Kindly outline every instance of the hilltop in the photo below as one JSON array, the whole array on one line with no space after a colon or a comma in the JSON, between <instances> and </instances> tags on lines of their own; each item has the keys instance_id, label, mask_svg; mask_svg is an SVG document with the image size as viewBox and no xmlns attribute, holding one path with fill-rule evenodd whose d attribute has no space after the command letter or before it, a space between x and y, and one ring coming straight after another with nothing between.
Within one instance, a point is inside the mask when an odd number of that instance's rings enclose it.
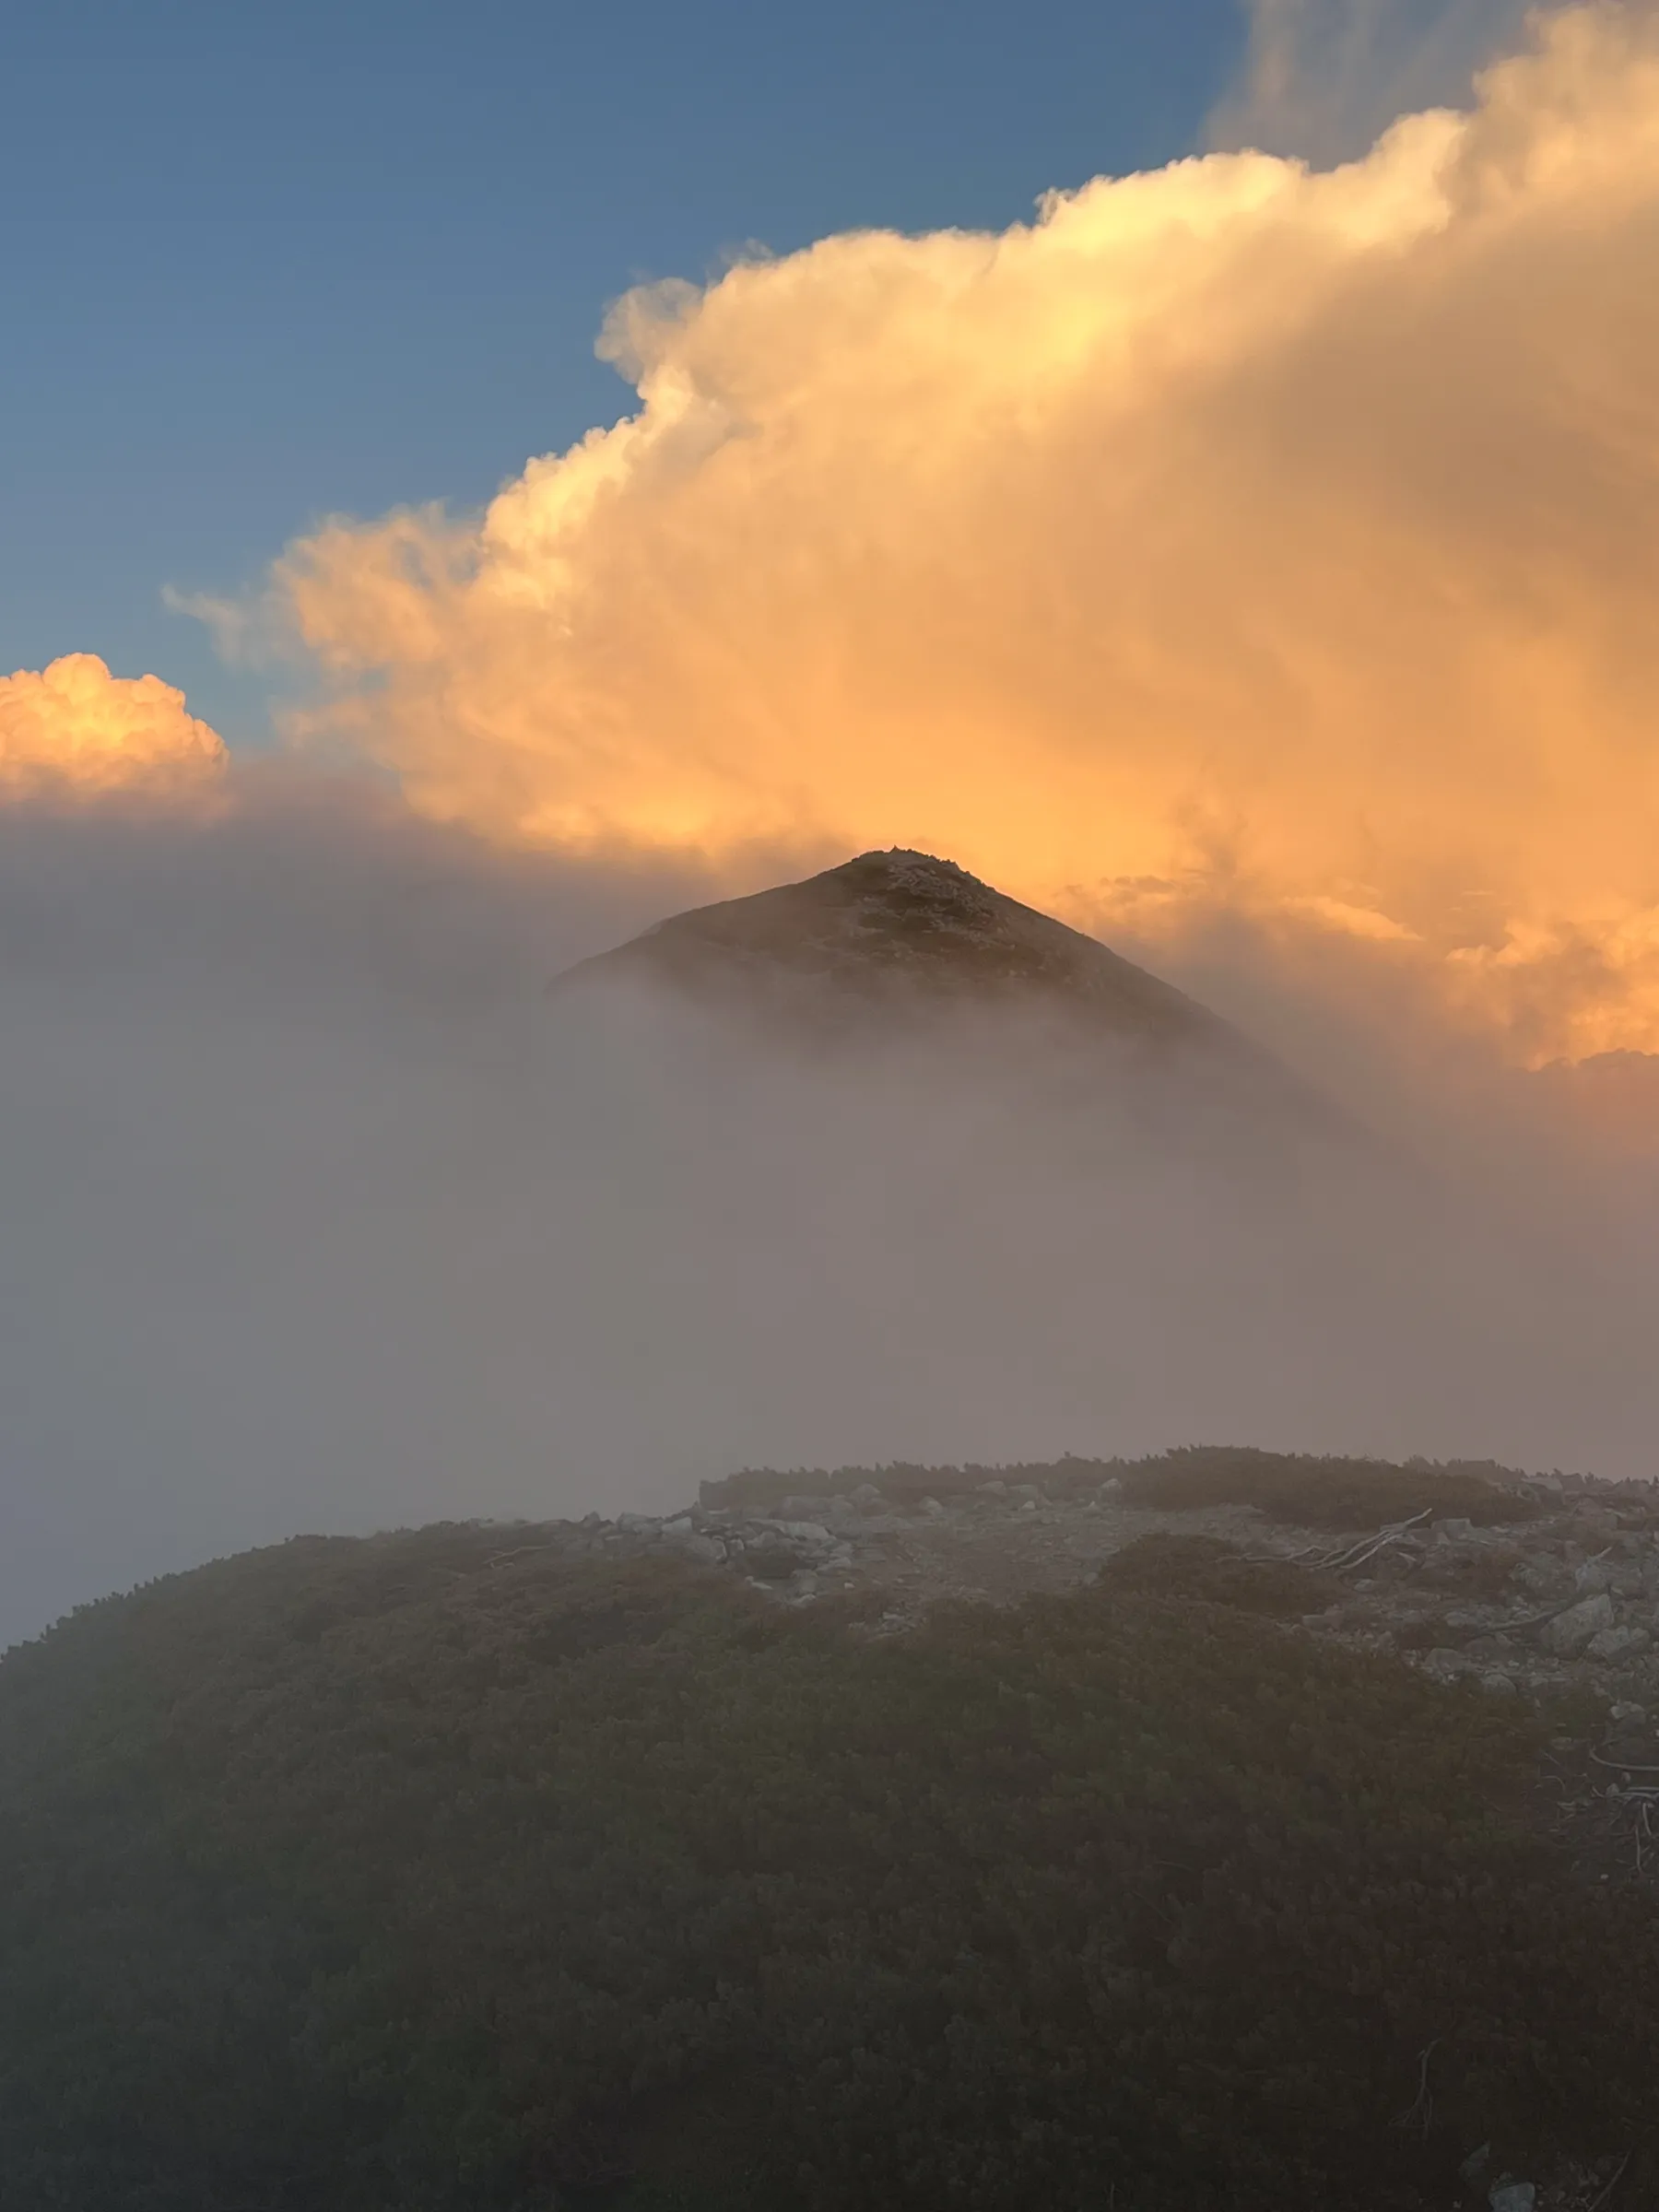
<instances>
[{"instance_id":1,"label":"hilltop","mask_svg":"<svg viewBox=\"0 0 1659 2212\"><path fill-rule=\"evenodd\" d=\"M840 1056L900 1041L937 1053L936 1078L952 1083L1019 1075L1027 1105L1087 1122L1088 1100L1124 1102L1137 1117L1140 1143L1241 1133L1278 1144L1338 1138L1347 1149L1359 1136L1331 1102L1230 1022L1101 943L989 886L947 859L904 849L869 852L807 879L667 917L632 940L578 964L554 982L554 998L590 1003L612 991L644 988L742 1027L761 1041L832 1048Z\"/></svg>"},{"instance_id":2,"label":"hilltop","mask_svg":"<svg viewBox=\"0 0 1659 2212\"><path fill-rule=\"evenodd\" d=\"M804 1493L828 1518L806 1525L771 1477L683 1514L297 1539L88 1607L0 1666L0 2132L7 2212L1447 2212L1525 2180L1541 2212L1646 2202L1659 2077L1659 1935L1630 1728L1544 1641L1535 1684L1455 1682L1327 1617L1389 1582L1394 1554L1440 1608L1504 1606L1546 1554L1567 1585L1538 1607L1564 1619L1584 1567L1617 1626L1659 1596L1651 1499L1479 1467L1426 1468L1214 1453L1024 1470L875 1470ZM1010 1559L1022 1588L990 1605L920 1586L919 1559ZM1288 1512L1394 1512L1417 1526L1317 1527L1311 1554Z\"/></svg>"},{"instance_id":3,"label":"hilltop","mask_svg":"<svg viewBox=\"0 0 1659 2212\"><path fill-rule=\"evenodd\" d=\"M571 972L586 979L638 972L697 992L787 994L795 1004L830 994L860 1000L1003 1002L1036 997L1119 1033L1164 1041L1224 1042L1235 1034L1196 1002L1081 933L999 892L948 860L898 848L869 852L804 881L677 914Z\"/></svg>"}]
</instances>

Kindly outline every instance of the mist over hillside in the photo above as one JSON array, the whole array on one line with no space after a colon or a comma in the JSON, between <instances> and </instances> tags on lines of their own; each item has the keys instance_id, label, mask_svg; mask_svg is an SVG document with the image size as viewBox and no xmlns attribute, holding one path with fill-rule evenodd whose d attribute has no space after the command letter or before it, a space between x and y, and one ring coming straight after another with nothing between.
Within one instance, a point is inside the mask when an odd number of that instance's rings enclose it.
<instances>
[{"instance_id":1,"label":"mist over hillside","mask_svg":"<svg viewBox=\"0 0 1659 2212\"><path fill-rule=\"evenodd\" d=\"M1491 1197L1464 1163L1361 1128L1363 1098L1316 1105L1306 1083L1149 977L1131 988L1192 1030L1167 1053L1015 978L905 1018L810 1035L752 994L718 1003L633 961L579 989L549 988L569 967L708 894L693 877L506 857L348 794L324 806L274 781L205 826L134 807L12 808L0 822L0 1062L1 1389L9 1415L0 1640L30 1634L66 1606L164 1569L306 1528L352 1530L442 1516L663 1507L738 1465L1052 1457L1232 1437L1286 1448L1463 1455L1647 1475L1659 1394L1648 1373L1655 1280L1634 1224L1552 1166Z\"/></svg>"}]
</instances>

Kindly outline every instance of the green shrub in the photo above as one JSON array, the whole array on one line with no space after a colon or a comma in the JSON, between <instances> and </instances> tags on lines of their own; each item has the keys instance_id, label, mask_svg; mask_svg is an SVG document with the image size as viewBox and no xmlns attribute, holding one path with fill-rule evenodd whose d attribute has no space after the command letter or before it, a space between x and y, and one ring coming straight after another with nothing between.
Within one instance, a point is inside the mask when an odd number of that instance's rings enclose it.
<instances>
[{"instance_id":1,"label":"green shrub","mask_svg":"<svg viewBox=\"0 0 1659 2212\"><path fill-rule=\"evenodd\" d=\"M1098 1584L1109 1592L1198 1600L1267 1618L1288 1619L1319 1611L1339 1594L1339 1587L1330 1580L1283 1559L1252 1560L1234 1545L1202 1535L1155 1534L1141 1538L1110 1558L1100 1570Z\"/></svg>"},{"instance_id":2,"label":"green shrub","mask_svg":"<svg viewBox=\"0 0 1659 2212\"><path fill-rule=\"evenodd\" d=\"M1275 1521L1346 1529L1371 1528L1428 1512L1484 1525L1534 1519L1539 1509L1532 1500L1498 1486L1499 1468L1478 1470L1465 1464L1401 1465L1366 1459L1278 1453L1241 1447L1191 1447L1136 1464L1123 1472L1124 1495L1133 1502L1171 1510L1250 1504Z\"/></svg>"}]
</instances>

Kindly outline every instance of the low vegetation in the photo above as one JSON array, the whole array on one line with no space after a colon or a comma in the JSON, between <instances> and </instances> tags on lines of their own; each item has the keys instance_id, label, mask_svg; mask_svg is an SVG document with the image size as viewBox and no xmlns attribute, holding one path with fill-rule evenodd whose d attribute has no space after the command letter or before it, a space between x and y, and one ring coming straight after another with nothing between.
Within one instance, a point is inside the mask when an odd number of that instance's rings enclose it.
<instances>
[{"instance_id":1,"label":"low vegetation","mask_svg":"<svg viewBox=\"0 0 1659 2212\"><path fill-rule=\"evenodd\" d=\"M1145 1536L1109 1558L1099 1571L1099 1587L1107 1594L1204 1600L1269 1618L1292 1619L1311 1613L1342 1594L1335 1581L1285 1559L1254 1559L1227 1542L1202 1535L1162 1534Z\"/></svg>"},{"instance_id":2,"label":"low vegetation","mask_svg":"<svg viewBox=\"0 0 1659 2212\"><path fill-rule=\"evenodd\" d=\"M1577 1887L1527 1822L1531 1724L1475 1693L1434 1689L1394 1663L1319 1650L1278 1622L1271 1578L1211 1548L1141 1547L1075 1596L940 1613L922 1631L886 1639L825 1606L802 1614L674 1560L574 1559L558 1534L449 1526L372 1541L309 1540L240 1558L88 1609L0 1666L0 2166L8 2212L1269 2212L1446 2206L1469 2149L1490 2139L1500 2159L1625 2149L1659 2119L1658 1929L1641 1895Z\"/></svg>"},{"instance_id":3,"label":"low vegetation","mask_svg":"<svg viewBox=\"0 0 1659 2212\"><path fill-rule=\"evenodd\" d=\"M1537 1504L1511 1487L1521 1477L1491 1463L1412 1463L1403 1465L1366 1458L1281 1453L1240 1447L1192 1447L1142 1461L1120 1470L1125 1494L1135 1501L1170 1510L1224 1505L1250 1505L1271 1520L1336 1528L1362 1528L1427 1512L1465 1518L1477 1525L1523 1521L1536 1516Z\"/></svg>"},{"instance_id":4,"label":"low vegetation","mask_svg":"<svg viewBox=\"0 0 1659 2212\"><path fill-rule=\"evenodd\" d=\"M899 1507L929 1496L944 1499L993 1481L1036 1484L1053 1498L1074 1497L1114 1479L1128 1500L1168 1511L1231 1505L1253 1506L1273 1521L1343 1528L1371 1526L1429 1511L1485 1524L1532 1518L1538 1507L1520 1490L1521 1474L1491 1463L1418 1461L1403 1465L1364 1458L1275 1453L1240 1445L1183 1448L1138 1460L1076 1458L1007 1465L924 1466L905 1464L834 1469L747 1470L702 1487L703 1504L754 1512L774 1510L791 1496L848 1496L868 1485Z\"/></svg>"}]
</instances>

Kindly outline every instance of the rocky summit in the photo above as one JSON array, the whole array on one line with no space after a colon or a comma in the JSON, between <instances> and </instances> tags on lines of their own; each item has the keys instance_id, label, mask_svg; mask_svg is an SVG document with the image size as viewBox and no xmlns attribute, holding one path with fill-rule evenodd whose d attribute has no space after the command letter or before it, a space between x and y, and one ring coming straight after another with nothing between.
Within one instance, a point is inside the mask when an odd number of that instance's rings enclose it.
<instances>
[{"instance_id":1,"label":"rocky summit","mask_svg":"<svg viewBox=\"0 0 1659 2212\"><path fill-rule=\"evenodd\" d=\"M587 979L638 975L702 993L755 993L820 1004L829 995L857 1000L1044 1001L1122 1034L1149 1040L1242 1045L1230 1028L1184 994L1079 932L997 891L950 861L910 850L869 852L809 879L679 914L571 972Z\"/></svg>"},{"instance_id":2,"label":"rocky summit","mask_svg":"<svg viewBox=\"0 0 1659 2212\"><path fill-rule=\"evenodd\" d=\"M1156 1093L1156 1121L1170 1129L1188 1112L1221 1109L1240 1125L1292 1138L1355 1135L1333 1104L1220 1017L1098 941L989 886L949 860L906 849L869 852L811 878L670 917L622 946L580 964L555 982L555 995L639 982L795 1041L848 1041L944 1035L979 1053L985 1064L1052 1078L1081 1099L1093 1082Z\"/></svg>"}]
</instances>

